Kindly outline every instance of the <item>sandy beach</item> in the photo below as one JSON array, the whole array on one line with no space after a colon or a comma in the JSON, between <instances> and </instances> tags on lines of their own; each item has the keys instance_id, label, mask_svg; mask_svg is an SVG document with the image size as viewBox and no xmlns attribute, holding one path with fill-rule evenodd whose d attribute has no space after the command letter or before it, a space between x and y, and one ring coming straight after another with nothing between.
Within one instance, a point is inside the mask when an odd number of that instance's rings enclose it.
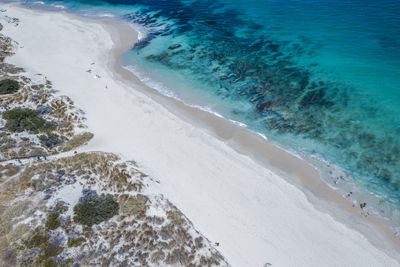
<instances>
[{"instance_id":1,"label":"sandy beach","mask_svg":"<svg viewBox=\"0 0 400 267\"><path fill-rule=\"evenodd\" d=\"M277 266L399 266L399 241L383 221L374 216L364 217L358 207L354 207L337 192L332 190L319 179L317 171L305 162L244 129L209 113L186 106L180 102L162 95L141 83L133 74L121 67L119 56L133 45L137 38L137 32L126 24L108 19L96 19L82 18L66 13L27 9L16 5L1 4L8 11L0 15L20 18L20 25L6 24L2 32L18 42L17 53L8 61L30 71L44 74L52 81L61 94L69 96L85 113L89 129L94 135L93 141L79 151L102 151L115 153L127 160L135 160L145 171L158 179L157 185L151 189L164 195L186 215L200 232L213 242L220 243L217 248L232 266L263 266L267 263Z\"/></svg>"}]
</instances>

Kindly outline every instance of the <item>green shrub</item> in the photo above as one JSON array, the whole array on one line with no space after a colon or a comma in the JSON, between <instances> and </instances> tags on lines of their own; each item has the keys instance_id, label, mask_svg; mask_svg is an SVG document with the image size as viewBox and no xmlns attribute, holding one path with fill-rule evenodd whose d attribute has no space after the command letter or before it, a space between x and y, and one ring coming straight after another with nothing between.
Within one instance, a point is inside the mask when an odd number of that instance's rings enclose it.
<instances>
[{"instance_id":1,"label":"green shrub","mask_svg":"<svg viewBox=\"0 0 400 267\"><path fill-rule=\"evenodd\" d=\"M55 245L48 242L46 242L46 243L42 245L41 252L43 252L39 255L38 256L36 260L39 266L47 266L49 267L56 266L54 260L50 259L62 253L63 251L63 247L60 247Z\"/></svg>"},{"instance_id":2,"label":"green shrub","mask_svg":"<svg viewBox=\"0 0 400 267\"><path fill-rule=\"evenodd\" d=\"M51 211L53 212L50 212L47 218L46 224L46 228L49 230L53 230L57 229L60 225L60 223L58 219L60 214L60 213L56 211Z\"/></svg>"},{"instance_id":3,"label":"green shrub","mask_svg":"<svg viewBox=\"0 0 400 267\"><path fill-rule=\"evenodd\" d=\"M74 206L74 221L81 224L89 226L100 223L109 219L118 213L119 207L118 203L113 196L108 194L99 196L97 194L95 191L87 190L83 190L83 197L81 197L79 203Z\"/></svg>"},{"instance_id":4,"label":"green shrub","mask_svg":"<svg viewBox=\"0 0 400 267\"><path fill-rule=\"evenodd\" d=\"M41 135L38 137L42 145L50 148L54 146L55 145L59 144L61 141L58 135L54 133L50 133L47 135Z\"/></svg>"},{"instance_id":5,"label":"green shrub","mask_svg":"<svg viewBox=\"0 0 400 267\"><path fill-rule=\"evenodd\" d=\"M87 240L83 237L80 237L75 239L73 238L68 239L68 247L75 247L79 246L84 242Z\"/></svg>"},{"instance_id":6,"label":"green shrub","mask_svg":"<svg viewBox=\"0 0 400 267\"><path fill-rule=\"evenodd\" d=\"M9 131L14 132L19 132L28 131L33 133L37 133L41 131L51 130L53 128L52 124L44 119L39 117L37 111L31 109L25 108L14 108L14 109L3 112L2 118L6 120L6 126Z\"/></svg>"},{"instance_id":7,"label":"green shrub","mask_svg":"<svg viewBox=\"0 0 400 267\"><path fill-rule=\"evenodd\" d=\"M43 262L43 267L56 267L58 266L53 259L48 259Z\"/></svg>"},{"instance_id":8,"label":"green shrub","mask_svg":"<svg viewBox=\"0 0 400 267\"><path fill-rule=\"evenodd\" d=\"M17 81L9 79L5 79L0 81L0 95L11 94L17 92L19 88L19 84Z\"/></svg>"},{"instance_id":9,"label":"green shrub","mask_svg":"<svg viewBox=\"0 0 400 267\"><path fill-rule=\"evenodd\" d=\"M65 213L68 209L68 207L66 203L62 201L60 201L56 203L55 207L55 211L59 212L60 214Z\"/></svg>"},{"instance_id":10,"label":"green shrub","mask_svg":"<svg viewBox=\"0 0 400 267\"><path fill-rule=\"evenodd\" d=\"M35 266L57 266L51 258L57 256L63 252L63 247L58 246L53 244L49 242L49 236L48 232L44 231L42 229L36 228L34 231L32 236L28 240L24 242L28 249L37 248L35 249L40 249L40 253L37 257ZM28 265L31 266L31 264Z\"/></svg>"},{"instance_id":11,"label":"green shrub","mask_svg":"<svg viewBox=\"0 0 400 267\"><path fill-rule=\"evenodd\" d=\"M47 234L43 233L36 229L32 237L26 242L26 246L29 248L32 248L39 247L46 243L48 239L48 238Z\"/></svg>"}]
</instances>

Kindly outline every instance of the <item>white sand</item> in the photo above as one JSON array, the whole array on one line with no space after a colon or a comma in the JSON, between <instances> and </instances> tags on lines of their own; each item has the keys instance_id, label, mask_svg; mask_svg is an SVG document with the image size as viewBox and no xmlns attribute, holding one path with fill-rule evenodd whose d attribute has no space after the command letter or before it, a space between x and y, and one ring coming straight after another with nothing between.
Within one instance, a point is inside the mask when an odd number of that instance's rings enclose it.
<instances>
[{"instance_id":1,"label":"white sand","mask_svg":"<svg viewBox=\"0 0 400 267\"><path fill-rule=\"evenodd\" d=\"M26 69L46 75L60 92L71 97L76 105L86 112L89 129L96 136L84 150L99 150L116 153L127 159L134 159L150 174L160 180L160 184L151 186L165 195L194 223L195 227L212 241L220 243L219 250L233 266L263 266L266 262L276 266L398 266L398 262L371 244L362 234L337 221L327 214L316 209L307 199L303 192L269 170L256 163L248 157L238 153L225 143L213 137L210 133L179 118L149 97L120 81L110 68L109 62L113 45L110 33L101 24L78 19L69 15L24 9L14 6L5 5L8 11L2 14L20 18L21 22L18 27L2 22L5 27L4 32L23 46L9 61ZM92 73L87 73L87 69L92 69Z\"/></svg>"}]
</instances>

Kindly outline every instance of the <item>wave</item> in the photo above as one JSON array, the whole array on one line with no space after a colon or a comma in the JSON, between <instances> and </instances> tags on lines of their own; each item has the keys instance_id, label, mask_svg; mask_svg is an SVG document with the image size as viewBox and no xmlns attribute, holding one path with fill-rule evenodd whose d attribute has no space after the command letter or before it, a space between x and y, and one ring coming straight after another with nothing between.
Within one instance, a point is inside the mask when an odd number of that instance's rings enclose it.
<instances>
[{"instance_id":1,"label":"wave","mask_svg":"<svg viewBox=\"0 0 400 267\"><path fill-rule=\"evenodd\" d=\"M65 9L67 8L63 5L57 4L51 4L51 6L56 8L59 9Z\"/></svg>"},{"instance_id":2,"label":"wave","mask_svg":"<svg viewBox=\"0 0 400 267\"><path fill-rule=\"evenodd\" d=\"M215 111L211 108L207 106L203 106L190 103L185 101L181 98L170 88L163 83L152 78L147 74L145 72L141 71L136 67L132 65L123 65L122 67L127 70L134 74L142 83L153 89L154 89L163 95L169 97L173 98L181 102L187 106L198 109L211 114L217 117L226 119L238 126L243 127L247 127L247 125L238 121L233 120L225 118L223 115Z\"/></svg>"},{"instance_id":3,"label":"wave","mask_svg":"<svg viewBox=\"0 0 400 267\"><path fill-rule=\"evenodd\" d=\"M151 88L155 89L164 95L180 100L173 90L172 90L166 86L161 82L156 81L143 72L140 72L135 66L131 65L123 65L122 67L127 70L131 72L142 82Z\"/></svg>"}]
</instances>

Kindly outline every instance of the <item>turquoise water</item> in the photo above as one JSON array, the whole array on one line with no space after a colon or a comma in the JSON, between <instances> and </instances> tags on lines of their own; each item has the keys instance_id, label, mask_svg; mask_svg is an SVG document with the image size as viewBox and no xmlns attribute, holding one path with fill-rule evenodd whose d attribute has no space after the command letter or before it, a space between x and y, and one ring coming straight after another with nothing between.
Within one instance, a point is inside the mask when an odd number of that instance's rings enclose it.
<instances>
[{"instance_id":1,"label":"turquoise water","mask_svg":"<svg viewBox=\"0 0 400 267\"><path fill-rule=\"evenodd\" d=\"M264 134L270 139L310 160L321 168L328 183L347 192L352 189L354 198L362 201L366 200L382 215L400 223L400 218L397 211L400 205L400 52L400 2L392 0L373 1L367 0L338 1L334 0L273 1L255 0L222 0L218 1L200 0L181 1L175 0L148 0L128 1L117 0L113 1L44 1L55 9L62 5L70 11L88 15L103 15L119 17L131 23L142 32L140 42L123 56L125 64L146 81L164 93L179 97L188 103L206 107L228 118L244 123L250 128ZM33 1L26 1L31 5L38 5Z\"/></svg>"}]
</instances>

